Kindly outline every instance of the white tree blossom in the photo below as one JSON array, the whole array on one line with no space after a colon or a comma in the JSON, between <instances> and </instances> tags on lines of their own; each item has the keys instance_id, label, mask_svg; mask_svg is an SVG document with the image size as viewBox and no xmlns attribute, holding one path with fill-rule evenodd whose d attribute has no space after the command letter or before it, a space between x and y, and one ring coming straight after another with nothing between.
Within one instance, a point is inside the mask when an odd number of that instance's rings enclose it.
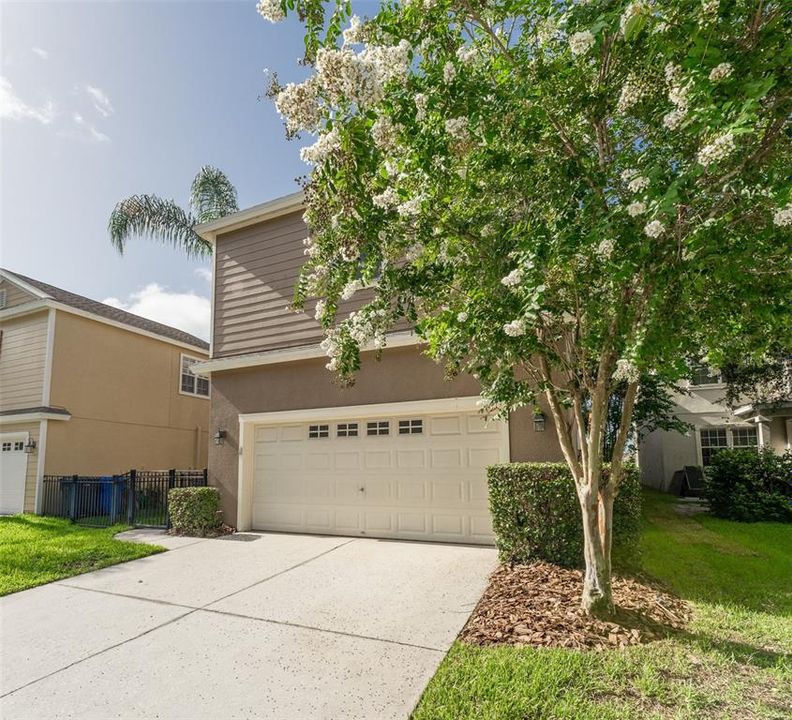
<instances>
[{"instance_id":1,"label":"white tree blossom","mask_svg":"<svg viewBox=\"0 0 792 720\"><path fill-rule=\"evenodd\" d=\"M653 220L646 224L644 228L644 232L648 237L652 238L656 238L660 236L664 232L665 228L662 222L658 220Z\"/></svg>"},{"instance_id":2,"label":"white tree blossom","mask_svg":"<svg viewBox=\"0 0 792 720\"><path fill-rule=\"evenodd\" d=\"M587 54L595 44L595 37L589 30L573 33L569 39L569 44L572 54L576 56L582 56Z\"/></svg>"},{"instance_id":3,"label":"white tree blossom","mask_svg":"<svg viewBox=\"0 0 792 720\"><path fill-rule=\"evenodd\" d=\"M733 67L729 62L724 62L713 68L709 75L709 80L714 83L718 83L727 78L733 73Z\"/></svg>"},{"instance_id":4,"label":"white tree blossom","mask_svg":"<svg viewBox=\"0 0 792 720\"><path fill-rule=\"evenodd\" d=\"M272 23L277 23L283 21L285 18L285 14L283 11L279 0L259 0L259 1L256 7L258 13L265 19Z\"/></svg>"}]
</instances>

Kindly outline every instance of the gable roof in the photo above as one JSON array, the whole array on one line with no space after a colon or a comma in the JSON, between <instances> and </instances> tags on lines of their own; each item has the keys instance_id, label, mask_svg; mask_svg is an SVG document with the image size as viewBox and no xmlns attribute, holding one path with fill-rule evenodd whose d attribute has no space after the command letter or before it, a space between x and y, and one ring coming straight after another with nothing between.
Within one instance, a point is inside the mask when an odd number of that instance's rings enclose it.
<instances>
[{"instance_id":1,"label":"gable roof","mask_svg":"<svg viewBox=\"0 0 792 720\"><path fill-rule=\"evenodd\" d=\"M12 282L17 281L22 289L31 290L42 300L50 300L86 313L167 339L208 351L209 345L206 341L176 328L142 317L114 307L5 269L0 269L3 275Z\"/></svg>"}]
</instances>

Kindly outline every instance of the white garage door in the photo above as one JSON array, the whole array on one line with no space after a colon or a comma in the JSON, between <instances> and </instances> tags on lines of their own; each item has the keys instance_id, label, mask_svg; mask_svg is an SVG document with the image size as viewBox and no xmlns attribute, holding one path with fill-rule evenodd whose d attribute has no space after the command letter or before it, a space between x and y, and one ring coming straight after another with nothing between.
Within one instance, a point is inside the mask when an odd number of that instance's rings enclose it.
<instances>
[{"instance_id":1,"label":"white garage door","mask_svg":"<svg viewBox=\"0 0 792 720\"><path fill-rule=\"evenodd\" d=\"M493 539L488 504L486 465L508 461L508 427L500 422L486 423L476 412L391 414L370 417L361 409L342 419L323 420L255 426L252 525L255 529L489 544Z\"/></svg>"},{"instance_id":2,"label":"white garage door","mask_svg":"<svg viewBox=\"0 0 792 720\"><path fill-rule=\"evenodd\" d=\"M27 433L0 434L0 514L23 513L28 454L23 450L28 437Z\"/></svg>"}]
</instances>

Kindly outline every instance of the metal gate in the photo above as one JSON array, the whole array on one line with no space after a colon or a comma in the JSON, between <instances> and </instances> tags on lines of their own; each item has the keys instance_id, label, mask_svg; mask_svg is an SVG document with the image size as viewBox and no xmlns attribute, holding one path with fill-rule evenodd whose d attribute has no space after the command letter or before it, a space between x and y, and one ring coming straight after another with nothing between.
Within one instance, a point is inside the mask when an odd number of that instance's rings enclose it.
<instances>
[{"instance_id":1,"label":"metal gate","mask_svg":"<svg viewBox=\"0 0 792 720\"><path fill-rule=\"evenodd\" d=\"M98 476L44 476L41 515L67 518L79 524L97 527L109 527L118 523L143 527L167 528L169 524L168 505L168 491L173 488L207 486L207 470L180 470L173 469L165 471L132 470L122 475Z\"/></svg>"}]
</instances>

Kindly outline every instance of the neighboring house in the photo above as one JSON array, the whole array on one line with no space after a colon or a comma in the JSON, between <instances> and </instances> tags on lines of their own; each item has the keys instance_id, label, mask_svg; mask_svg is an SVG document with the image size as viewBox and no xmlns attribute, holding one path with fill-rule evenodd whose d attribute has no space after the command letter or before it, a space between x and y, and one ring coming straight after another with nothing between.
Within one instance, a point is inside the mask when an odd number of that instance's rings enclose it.
<instances>
[{"instance_id":1,"label":"neighboring house","mask_svg":"<svg viewBox=\"0 0 792 720\"><path fill-rule=\"evenodd\" d=\"M208 442L209 382L192 374L191 365L207 358L208 344L195 336L6 270L0 270L0 513L39 510L43 475L64 474L104 475L124 472L132 468L160 469L205 467Z\"/></svg>"},{"instance_id":2,"label":"neighboring house","mask_svg":"<svg viewBox=\"0 0 792 720\"><path fill-rule=\"evenodd\" d=\"M721 376L702 366L693 367L692 377L688 385L689 395L681 394L673 396L676 406L673 414L694 427L688 434L658 430L640 438L639 459L643 484L662 490L669 489L674 472L681 470L686 466L706 467L715 453L724 448L754 448L768 446L780 453L789 449L792 438L792 403L759 406L747 405L732 412L724 403L726 389Z\"/></svg>"},{"instance_id":3,"label":"neighboring house","mask_svg":"<svg viewBox=\"0 0 792 720\"><path fill-rule=\"evenodd\" d=\"M470 375L446 381L442 367L423 355L414 335L405 329L393 331L379 362L372 351L363 353L362 366L353 387L340 388L327 368L320 325L314 318L314 302L297 314L289 308L304 256L305 229L301 193L249 208L198 228L201 236L214 244L212 359L195 370L212 379L209 482L221 490L225 520L239 528L477 543L492 543L485 469L488 464L513 460L563 460L552 425L528 409L512 414L509 423L485 422L477 410L479 386ZM343 309L348 312L361 304L355 297Z\"/></svg>"}]
</instances>

